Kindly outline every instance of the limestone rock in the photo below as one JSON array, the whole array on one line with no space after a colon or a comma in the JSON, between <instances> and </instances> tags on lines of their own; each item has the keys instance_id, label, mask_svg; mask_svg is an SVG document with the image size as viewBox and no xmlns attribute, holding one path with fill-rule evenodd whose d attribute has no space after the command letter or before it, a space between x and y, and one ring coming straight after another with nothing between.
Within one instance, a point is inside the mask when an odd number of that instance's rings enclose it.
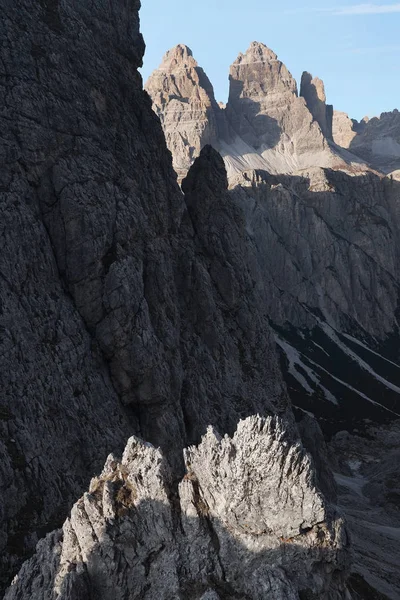
<instances>
[{"instance_id":1,"label":"limestone rock","mask_svg":"<svg viewBox=\"0 0 400 600\"><path fill-rule=\"evenodd\" d=\"M357 134L356 127L357 129L357 121L350 119L348 115L344 112L334 110L333 117L332 134L334 142L340 146L344 148L350 148L352 142L354 138Z\"/></svg>"},{"instance_id":2,"label":"limestone rock","mask_svg":"<svg viewBox=\"0 0 400 600\"><path fill-rule=\"evenodd\" d=\"M2 395L0 406L0 587L4 586L24 558L31 553L39 537L62 522L68 510L112 447L118 450L132 432L161 445L178 474L182 468L182 447L197 442L209 424L218 425L223 432L234 430L239 419L257 411L290 414L269 325L264 295L253 287L257 277L253 247L247 235L243 216L222 190L206 199L194 189L188 189L191 216L178 186L159 120L154 113L137 69L141 64L144 46L139 30L138 1L94 4L88 1L4 3L0 31L8 47L4 50L1 95L2 141L0 145L2 172L0 279L0 372ZM196 175L198 189L208 193L213 188L212 177L227 178L221 166L210 167L211 171ZM200 225L195 232L192 220Z\"/></svg>"},{"instance_id":3,"label":"limestone rock","mask_svg":"<svg viewBox=\"0 0 400 600\"><path fill-rule=\"evenodd\" d=\"M160 118L180 181L204 145L210 144L221 153L225 161L230 185L234 185L238 174L254 169L263 169L273 173L293 173L301 169L315 167L338 167L363 161L330 145L331 131L331 110L322 99L322 82L315 80L307 87L303 81L308 107L304 98L298 97L296 81L274 52L261 43L253 42L245 54L240 54L230 69L230 87L229 100L226 106L216 103L211 84L186 46L179 45L167 53L161 66L149 78L146 88L152 98L154 110Z\"/></svg>"},{"instance_id":4,"label":"limestone rock","mask_svg":"<svg viewBox=\"0 0 400 600\"><path fill-rule=\"evenodd\" d=\"M130 438L121 461L110 455L100 477L93 479L89 491L75 505L62 530L51 534L39 544L35 556L24 565L6 594L5 600L20 598L62 600L83 599L94 595L100 599L151 600L184 597L189 599L248 598L261 600L270 594L275 600L297 600L302 597L336 600L349 598L345 583L349 562L348 539L342 518L333 507L328 505L315 486L310 459L299 442L288 433L280 420L252 417L240 423L234 436L222 438L210 428L198 448L192 447L185 452L187 472L176 494L168 466L160 451L136 438Z\"/></svg>"},{"instance_id":5,"label":"limestone rock","mask_svg":"<svg viewBox=\"0 0 400 600\"><path fill-rule=\"evenodd\" d=\"M196 443L196 432L204 431L209 424L214 424L225 432L233 432L240 417L268 411L280 414L290 421L292 417L274 349L274 341L269 323L268 304L267 298L269 291L264 284L257 260L257 249L247 230L244 210L235 203L227 189L227 175L222 158L211 146L205 146L194 163L187 177L182 183L190 223L194 233L194 259L189 255L187 242L181 247L177 275L182 320L181 353L184 373L181 403L186 427L188 443Z\"/></svg>"},{"instance_id":6,"label":"limestone rock","mask_svg":"<svg viewBox=\"0 0 400 600\"><path fill-rule=\"evenodd\" d=\"M400 168L400 113L397 109L393 111L381 114L379 118L375 117L364 122L358 128L357 134L351 142L350 147L351 152L359 156L376 169L387 174Z\"/></svg>"},{"instance_id":7,"label":"limestone rock","mask_svg":"<svg viewBox=\"0 0 400 600\"><path fill-rule=\"evenodd\" d=\"M256 248L256 258L263 283L268 291L265 296L271 321L281 353L288 388L294 405L315 414L328 435L343 428L362 427L365 417L382 422L395 418L400 414L400 386L398 364L399 327L397 319L400 243L399 183L394 179L380 177L375 174L316 169L302 172L302 176L274 176L264 173L248 174L229 194L246 215L246 228Z\"/></svg>"},{"instance_id":8,"label":"limestone rock","mask_svg":"<svg viewBox=\"0 0 400 600\"><path fill-rule=\"evenodd\" d=\"M205 145L210 144L215 145L220 133L223 118L220 108L215 99L212 85L207 76L194 59L191 51L186 45L178 45L166 53L160 66L149 78L145 87L152 99L155 112L160 118L166 138L167 144L172 153L174 167L180 180L184 177L195 159Z\"/></svg>"},{"instance_id":9,"label":"limestone rock","mask_svg":"<svg viewBox=\"0 0 400 600\"><path fill-rule=\"evenodd\" d=\"M333 106L326 104L326 97L324 84L322 80L317 77L313 78L311 74L307 72L303 72L301 81L300 96L305 98L307 106L315 120L319 125L324 136L328 139L332 139Z\"/></svg>"},{"instance_id":10,"label":"limestone rock","mask_svg":"<svg viewBox=\"0 0 400 600\"><path fill-rule=\"evenodd\" d=\"M397 542L400 530L400 481L399 464L400 420L388 425L378 427L369 421L366 428L366 435L343 431L334 436L329 445L339 491L339 502L342 509L346 514L354 551L354 560L350 582L353 597L358 600L360 598L376 598L380 600L396 600L400 594L400 548Z\"/></svg>"}]
</instances>

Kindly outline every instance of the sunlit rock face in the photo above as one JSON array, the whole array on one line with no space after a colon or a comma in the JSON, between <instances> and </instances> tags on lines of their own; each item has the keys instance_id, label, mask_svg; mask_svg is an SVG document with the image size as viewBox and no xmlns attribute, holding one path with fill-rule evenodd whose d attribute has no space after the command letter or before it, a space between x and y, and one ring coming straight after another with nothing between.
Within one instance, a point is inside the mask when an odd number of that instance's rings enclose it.
<instances>
[{"instance_id":1,"label":"sunlit rock face","mask_svg":"<svg viewBox=\"0 0 400 600\"><path fill-rule=\"evenodd\" d=\"M204 145L209 143L221 153L225 161L231 186L243 172L250 169L265 169L272 173L293 173L305 168L318 167L338 167L353 163L360 166L361 160L331 145L332 131L332 109L327 105L323 85L320 80L310 78L309 83L303 76L301 97L298 96L296 81L274 52L262 43L253 42L244 54L240 53L230 68L230 91L227 105L216 104L211 84L201 68L197 64L187 46L178 45L167 53L161 65L149 78L146 88L153 100L153 108L160 118L166 137L168 146L174 156L174 165L180 180Z\"/></svg>"},{"instance_id":2,"label":"sunlit rock face","mask_svg":"<svg viewBox=\"0 0 400 600\"><path fill-rule=\"evenodd\" d=\"M300 96L304 97L308 108L315 120L319 125L323 134L328 140L332 140L333 105L326 105L326 100L325 87L323 81L317 77L313 78L311 74L304 71L301 81Z\"/></svg>"},{"instance_id":3,"label":"sunlit rock face","mask_svg":"<svg viewBox=\"0 0 400 600\"><path fill-rule=\"evenodd\" d=\"M398 110L383 113L378 117L370 118L366 117L360 122L350 120L346 114L334 111L334 141L341 146L349 150L360 157L374 168L386 174L398 170L400 166L400 114Z\"/></svg>"},{"instance_id":4,"label":"sunlit rock face","mask_svg":"<svg viewBox=\"0 0 400 600\"><path fill-rule=\"evenodd\" d=\"M174 167L180 180L186 175L195 158L200 154L200 150L207 144L215 146L220 134L223 134L223 114L214 97L213 87L207 76L195 60L190 49L184 45L178 45L166 53L160 66L151 76L144 87L152 98L154 110L160 118L166 138L167 144L172 153Z\"/></svg>"},{"instance_id":5,"label":"sunlit rock face","mask_svg":"<svg viewBox=\"0 0 400 600\"><path fill-rule=\"evenodd\" d=\"M241 422L232 438L222 438L210 428L199 446L185 450L186 475L176 489L166 460L160 451L136 438L129 439L121 461L111 454L101 475L92 480L89 490L75 505L62 530L51 534L39 544L35 556L24 565L6 594L5 600L56 598L60 600L76 600L95 596L100 600L159 600L184 597L192 600L234 598L241 597L261 600L270 595L276 600L296 600L300 597L316 597L326 600L348 599L346 580L350 557L347 535L343 520L317 489L311 461L298 440L279 419L252 417Z\"/></svg>"}]
</instances>

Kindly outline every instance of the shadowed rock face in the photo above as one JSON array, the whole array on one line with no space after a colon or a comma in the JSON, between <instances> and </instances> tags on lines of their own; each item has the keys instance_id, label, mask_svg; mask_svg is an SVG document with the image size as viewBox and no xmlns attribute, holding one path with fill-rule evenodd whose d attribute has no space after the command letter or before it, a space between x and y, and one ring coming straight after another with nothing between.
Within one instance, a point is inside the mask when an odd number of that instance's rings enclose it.
<instances>
[{"instance_id":1,"label":"shadowed rock face","mask_svg":"<svg viewBox=\"0 0 400 600\"><path fill-rule=\"evenodd\" d=\"M1 126L2 195L0 271L0 372L2 395L0 403L0 586L4 585L41 536L65 518L66 512L110 451L120 449L132 431L163 447L178 473L182 468L181 450L187 444L196 442L209 424L217 424L223 432L233 430L241 417L257 412L288 412L287 398L278 367L263 295L253 284L258 279L252 246L245 229L244 219L218 182L227 178L219 156L207 158L209 171L195 168L186 196L190 212L178 187L161 128L138 74L144 48L139 30L138 1L93 4L89 1L27 2L5 2L0 29L7 46L3 58Z\"/></svg>"},{"instance_id":2,"label":"shadowed rock face","mask_svg":"<svg viewBox=\"0 0 400 600\"><path fill-rule=\"evenodd\" d=\"M246 228L255 246L261 276L270 293L266 297L268 310L282 357L282 364L291 398L294 404L317 415L326 433L354 427L362 427L365 418L381 421L391 420L400 414L399 328L398 323L400 228L399 210L400 186L397 181L371 174L356 175L339 171L315 169L301 177L273 176L259 172L248 173L240 185L231 190L230 195L246 214Z\"/></svg>"},{"instance_id":3,"label":"shadowed rock face","mask_svg":"<svg viewBox=\"0 0 400 600\"><path fill-rule=\"evenodd\" d=\"M304 71L301 81L300 96L304 98L309 109L313 117L318 123L324 136L331 141L332 138L333 105L326 105L326 97L324 84L322 80L317 77L313 78L311 74Z\"/></svg>"},{"instance_id":4,"label":"shadowed rock face","mask_svg":"<svg viewBox=\"0 0 400 600\"><path fill-rule=\"evenodd\" d=\"M400 547L398 542L400 530L400 445L400 421L396 421L388 427L378 427L370 422L367 427L367 436L351 434L347 431L341 431L332 439L329 448L339 492L339 503L346 516L351 535L354 557L349 585L355 600L366 598L381 600L396 600L400 595Z\"/></svg>"},{"instance_id":5,"label":"shadowed rock face","mask_svg":"<svg viewBox=\"0 0 400 600\"><path fill-rule=\"evenodd\" d=\"M98 599L151 600L184 597L192 600L247 598L260 600L270 595L276 600L296 600L300 597L317 597L322 600L338 600L348 598L345 582L349 560L347 534L341 518L326 502L316 487L310 459L298 441L284 426L280 420L252 417L240 423L234 436L222 438L210 428L198 448L192 447L185 451L186 474L176 490L167 464L161 452L135 438L129 440L121 461L110 455L100 477L93 479L89 491L75 505L62 530L53 533L40 543L34 557L24 565L6 595L5 600L21 598L72 600L91 597L94 593Z\"/></svg>"}]
</instances>

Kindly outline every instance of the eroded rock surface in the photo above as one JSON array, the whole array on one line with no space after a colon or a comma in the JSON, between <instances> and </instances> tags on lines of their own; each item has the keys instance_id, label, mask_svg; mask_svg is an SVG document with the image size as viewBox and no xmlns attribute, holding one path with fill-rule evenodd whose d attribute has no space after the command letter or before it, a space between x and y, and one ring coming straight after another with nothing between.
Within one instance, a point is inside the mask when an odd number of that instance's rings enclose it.
<instances>
[{"instance_id":1,"label":"eroded rock surface","mask_svg":"<svg viewBox=\"0 0 400 600\"><path fill-rule=\"evenodd\" d=\"M400 114L398 110L394 110L370 119L366 117L360 122L350 119L345 113L335 112L334 117L334 139L337 144L348 149L354 154L361 158L377 170L387 174L399 169L400 165Z\"/></svg>"},{"instance_id":2,"label":"eroded rock surface","mask_svg":"<svg viewBox=\"0 0 400 600\"><path fill-rule=\"evenodd\" d=\"M361 598L375 598L379 600L396 600L400 594L400 471L400 420L387 427L377 427L369 421L365 433L351 434L346 431L338 432L329 445L332 465L334 469L339 492L339 503L346 515L350 531L354 553L354 560L350 582L353 597L357 600Z\"/></svg>"},{"instance_id":3,"label":"eroded rock surface","mask_svg":"<svg viewBox=\"0 0 400 600\"><path fill-rule=\"evenodd\" d=\"M2 210L0 228L0 371L2 395L0 406L0 522L1 588L43 534L60 522L112 448L119 449L132 432L162 446L178 471L182 466L181 451L185 445L196 442L209 424L218 424L222 431L232 431L241 417L259 411L289 413L263 299L253 282L257 280L252 248L240 213L217 182L226 177L221 161L192 177L196 189L187 188L191 216L178 186L159 120L155 116L138 72L144 49L138 18L139 1L94 4L88 1L4 3L0 28L4 42L1 99ZM217 176L216 191L207 199L201 195L213 190L212 178Z\"/></svg>"},{"instance_id":4,"label":"eroded rock surface","mask_svg":"<svg viewBox=\"0 0 400 600\"><path fill-rule=\"evenodd\" d=\"M229 194L246 214L246 228L256 248L256 255L262 279L269 291L265 299L281 352L289 390L294 404L317 415L328 432L352 426L366 417L379 420L393 419L400 414L400 377L398 347L399 332L397 315L399 280L400 223L399 212L400 187L398 181L368 173L359 175L342 171L316 169L303 172L302 177L274 176L259 172L248 173Z\"/></svg>"},{"instance_id":5,"label":"eroded rock surface","mask_svg":"<svg viewBox=\"0 0 400 600\"><path fill-rule=\"evenodd\" d=\"M326 100L325 87L323 81L317 77L313 78L311 74L304 71L301 81L300 96L304 97L308 108L310 111L313 117L318 123L324 136L328 139L332 139L333 106L326 104Z\"/></svg>"},{"instance_id":6,"label":"eroded rock surface","mask_svg":"<svg viewBox=\"0 0 400 600\"><path fill-rule=\"evenodd\" d=\"M223 134L223 114L215 99L212 85L207 76L195 60L190 49L184 45L178 45L166 53L160 66L151 76L144 87L152 98L154 110L160 118L166 138L167 144L172 153L174 167L180 179L184 177L203 147L208 144L215 146L219 136Z\"/></svg>"},{"instance_id":7,"label":"eroded rock surface","mask_svg":"<svg viewBox=\"0 0 400 600\"><path fill-rule=\"evenodd\" d=\"M222 438L210 428L198 448L192 447L185 452L187 473L176 491L166 461L160 451L136 438L130 438L121 461L110 455L100 477L93 479L89 491L75 505L62 530L53 533L39 543L35 556L24 565L5 596L5 600L21 598L57 600L83 599L95 594L98 599L157 600L172 598L204 599L241 598L261 599L270 596L277 600L295 600L306 597L334 600L349 598L345 582L349 561L348 540L342 518L316 488L310 459L300 444L285 428L280 420L252 417L240 423L234 436Z\"/></svg>"},{"instance_id":8,"label":"eroded rock surface","mask_svg":"<svg viewBox=\"0 0 400 600\"><path fill-rule=\"evenodd\" d=\"M218 105L215 101L211 85L203 70L199 68L187 47L180 45L167 52L162 64L149 78L146 88L153 100L154 110L160 117L179 177L187 170L203 146L209 143L221 153L226 163L229 181L233 185L243 172L250 169L264 169L272 173L293 173L301 169L317 166L324 167L335 167L363 163L360 159L335 147L331 147L332 127L332 108L326 105L323 83L317 79L307 81L303 76L302 97L298 97L297 82L274 52L261 43L253 42L245 53L240 54L230 68L230 91L227 105Z\"/></svg>"},{"instance_id":9,"label":"eroded rock surface","mask_svg":"<svg viewBox=\"0 0 400 600\"><path fill-rule=\"evenodd\" d=\"M289 172L313 164L318 164L325 150L328 151L328 145L317 122L315 122L303 99L298 97L296 82L286 67L271 50L262 44L253 42L245 54L240 54L230 69L230 90L227 111L228 118L237 134L250 146L258 150L270 166L269 170L275 172Z\"/></svg>"}]
</instances>

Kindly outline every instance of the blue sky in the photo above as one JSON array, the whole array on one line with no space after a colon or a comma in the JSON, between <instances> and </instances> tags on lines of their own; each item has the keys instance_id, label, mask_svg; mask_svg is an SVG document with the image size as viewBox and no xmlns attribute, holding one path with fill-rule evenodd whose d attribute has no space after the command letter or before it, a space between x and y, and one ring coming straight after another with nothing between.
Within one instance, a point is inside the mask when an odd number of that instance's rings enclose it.
<instances>
[{"instance_id":1,"label":"blue sky","mask_svg":"<svg viewBox=\"0 0 400 600\"><path fill-rule=\"evenodd\" d=\"M294 0L196 0L189 2L182 0L142 0L141 27L147 47L142 72L144 79L158 66L166 50L179 43L187 44L213 84L217 101L227 101L229 67L239 53L245 51L253 40L264 43L276 52L299 82L302 71L306 70L324 80L328 99L336 108L349 113L351 117L359 119L365 115L372 116L400 107L400 2L387 1L370 3L360 3L349 0L305 1L304 5Z\"/></svg>"}]
</instances>

